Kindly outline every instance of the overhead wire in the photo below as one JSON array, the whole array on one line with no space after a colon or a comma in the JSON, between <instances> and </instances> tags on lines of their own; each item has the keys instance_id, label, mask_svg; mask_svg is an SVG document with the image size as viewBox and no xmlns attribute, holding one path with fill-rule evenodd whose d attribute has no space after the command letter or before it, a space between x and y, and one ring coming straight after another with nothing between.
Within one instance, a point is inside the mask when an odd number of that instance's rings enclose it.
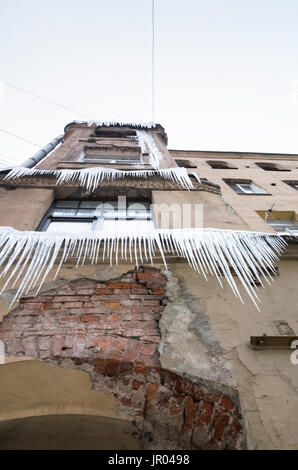
<instances>
[{"instance_id":1,"label":"overhead wire","mask_svg":"<svg viewBox=\"0 0 298 470\"><path fill-rule=\"evenodd\" d=\"M64 105L60 103L50 99L37 94L27 90L10 84L6 82L3 82L4 85L8 87L24 93L46 102L64 109L68 111L73 112L77 114L79 114L88 118L95 119L94 117L86 113L84 113Z\"/></svg>"}]
</instances>

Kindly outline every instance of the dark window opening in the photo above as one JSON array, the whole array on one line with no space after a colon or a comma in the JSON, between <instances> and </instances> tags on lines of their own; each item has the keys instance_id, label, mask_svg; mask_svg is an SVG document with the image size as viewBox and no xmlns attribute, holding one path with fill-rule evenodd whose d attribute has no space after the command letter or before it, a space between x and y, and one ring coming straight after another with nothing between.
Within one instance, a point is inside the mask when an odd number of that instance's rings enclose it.
<instances>
[{"instance_id":1,"label":"dark window opening","mask_svg":"<svg viewBox=\"0 0 298 470\"><path fill-rule=\"evenodd\" d=\"M112 127L100 127L96 129L94 133L91 137L96 136L96 137L105 138L129 138L136 137L136 131L132 129L126 128L120 129L116 129Z\"/></svg>"},{"instance_id":2,"label":"dark window opening","mask_svg":"<svg viewBox=\"0 0 298 470\"><path fill-rule=\"evenodd\" d=\"M266 171L291 171L291 170L284 167L279 164L272 163L268 162L256 162L258 163L254 163L261 168Z\"/></svg>"},{"instance_id":3,"label":"dark window opening","mask_svg":"<svg viewBox=\"0 0 298 470\"><path fill-rule=\"evenodd\" d=\"M285 183L290 186L296 190L298 190L298 180L284 180L284 184Z\"/></svg>"},{"instance_id":4,"label":"dark window opening","mask_svg":"<svg viewBox=\"0 0 298 470\"><path fill-rule=\"evenodd\" d=\"M198 166L192 162L188 160L175 159L176 164L180 167L191 168L195 168Z\"/></svg>"},{"instance_id":5,"label":"dark window opening","mask_svg":"<svg viewBox=\"0 0 298 470\"><path fill-rule=\"evenodd\" d=\"M233 166L227 162L223 161L206 161L206 163L214 169L238 169L238 168Z\"/></svg>"}]
</instances>

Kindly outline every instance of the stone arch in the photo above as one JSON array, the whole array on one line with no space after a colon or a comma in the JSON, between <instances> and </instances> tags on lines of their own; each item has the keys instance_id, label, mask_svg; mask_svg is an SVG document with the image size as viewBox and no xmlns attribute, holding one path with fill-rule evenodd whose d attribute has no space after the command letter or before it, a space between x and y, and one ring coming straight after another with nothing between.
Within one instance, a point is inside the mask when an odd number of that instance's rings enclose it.
<instances>
[{"instance_id":1,"label":"stone arch","mask_svg":"<svg viewBox=\"0 0 298 470\"><path fill-rule=\"evenodd\" d=\"M0 326L0 337L5 343L7 353L29 356L64 368L80 369L89 373L93 389L111 395L116 402L115 408L123 411L123 415L134 427L143 448L152 449L236 449L245 446L242 415L234 392L230 394L215 384L203 382L198 378L185 376L163 369L158 349L161 339L159 320L167 302L166 294L167 278L157 269L142 267L128 272L114 280L98 282L92 279L79 279L35 297L22 299L19 306L5 317Z\"/></svg>"},{"instance_id":2,"label":"stone arch","mask_svg":"<svg viewBox=\"0 0 298 470\"><path fill-rule=\"evenodd\" d=\"M40 361L28 360L8 363L1 366L0 397L0 449L31 449L65 448L84 449L90 448L105 449L135 449L140 447L134 426L127 420L124 406L120 407L112 394L106 394L100 391L92 390L92 383L89 375L80 370L62 369Z\"/></svg>"}]
</instances>

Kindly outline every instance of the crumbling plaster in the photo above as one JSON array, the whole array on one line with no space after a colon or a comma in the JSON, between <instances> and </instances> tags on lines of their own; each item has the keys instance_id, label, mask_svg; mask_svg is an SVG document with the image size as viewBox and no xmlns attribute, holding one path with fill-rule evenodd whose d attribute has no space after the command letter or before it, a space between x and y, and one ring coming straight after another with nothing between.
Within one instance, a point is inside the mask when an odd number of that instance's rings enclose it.
<instances>
[{"instance_id":1,"label":"crumbling plaster","mask_svg":"<svg viewBox=\"0 0 298 470\"><path fill-rule=\"evenodd\" d=\"M184 263L169 263L170 272L162 271L168 278L167 292L168 303L161 317L159 325L162 337L159 350L162 367L213 385L238 391L241 407L248 424L248 444L250 448L267 449L297 449L297 442L295 436L298 419L298 368L290 362L290 350L281 350L253 351L249 345L249 335L268 334L279 334L275 322L283 318L296 333L298 329L298 321L294 306L286 300L295 292L297 284L297 273L295 262L286 260L279 263L279 276L275 277L273 286L260 289L261 313L250 303L241 304L228 289L219 287L216 279L211 278L207 282ZM131 269L131 265L123 264L116 266L86 266L82 267L66 266L62 268L56 281L51 277L43 287L42 292L67 283L78 278L90 278L100 280L114 279ZM8 305L13 295L10 291L1 296L1 314L9 312ZM157 268L164 268L159 264L155 264Z\"/></svg>"}]
</instances>

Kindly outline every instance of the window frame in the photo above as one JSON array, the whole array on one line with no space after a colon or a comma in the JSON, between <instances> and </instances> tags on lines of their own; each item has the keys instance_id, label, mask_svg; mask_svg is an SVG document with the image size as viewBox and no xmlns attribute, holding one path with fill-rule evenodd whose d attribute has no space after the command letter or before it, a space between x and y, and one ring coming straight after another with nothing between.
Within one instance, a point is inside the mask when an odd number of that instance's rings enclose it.
<instances>
[{"instance_id":1,"label":"window frame","mask_svg":"<svg viewBox=\"0 0 298 470\"><path fill-rule=\"evenodd\" d=\"M257 186L255 183L250 180L248 180L233 178L231 179L223 178L223 180L236 194L241 195L272 195L269 193L261 187ZM247 186L251 186L252 190L253 191L244 190L243 185Z\"/></svg>"},{"instance_id":2,"label":"window frame","mask_svg":"<svg viewBox=\"0 0 298 470\"><path fill-rule=\"evenodd\" d=\"M151 203L148 201L132 200L126 202L125 213L126 217L121 217L120 214L118 216L118 211L116 212L114 217L110 216L104 216L104 209L99 216L88 216L84 217L78 216L54 216L53 214L57 208L56 203L61 201L70 202L77 202L76 211L83 210L79 205L83 202L96 202L98 201L92 200L83 199L71 200L66 199L64 200L60 199L56 199L41 220L35 231L42 232L46 232L49 226L53 222L81 222L92 223L91 231L95 231L99 221L110 220L123 220L150 221L154 221L151 209ZM148 213L147 217L133 217L128 215L130 210L139 210L137 209L130 209L130 205L139 203L144 205L149 204ZM104 204L118 203L118 201L114 199L109 200L99 200L97 205ZM73 209L70 207L59 207L62 209Z\"/></svg>"},{"instance_id":3,"label":"window frame","mask_svg":"<svg viewBox=\"0 0 298 470\"><path fill-rule=\"evenodd\" d=\"M297 191L298 191L298 180L283 180L283 182L289 186Z\"/></svg>"}]
</instances>

